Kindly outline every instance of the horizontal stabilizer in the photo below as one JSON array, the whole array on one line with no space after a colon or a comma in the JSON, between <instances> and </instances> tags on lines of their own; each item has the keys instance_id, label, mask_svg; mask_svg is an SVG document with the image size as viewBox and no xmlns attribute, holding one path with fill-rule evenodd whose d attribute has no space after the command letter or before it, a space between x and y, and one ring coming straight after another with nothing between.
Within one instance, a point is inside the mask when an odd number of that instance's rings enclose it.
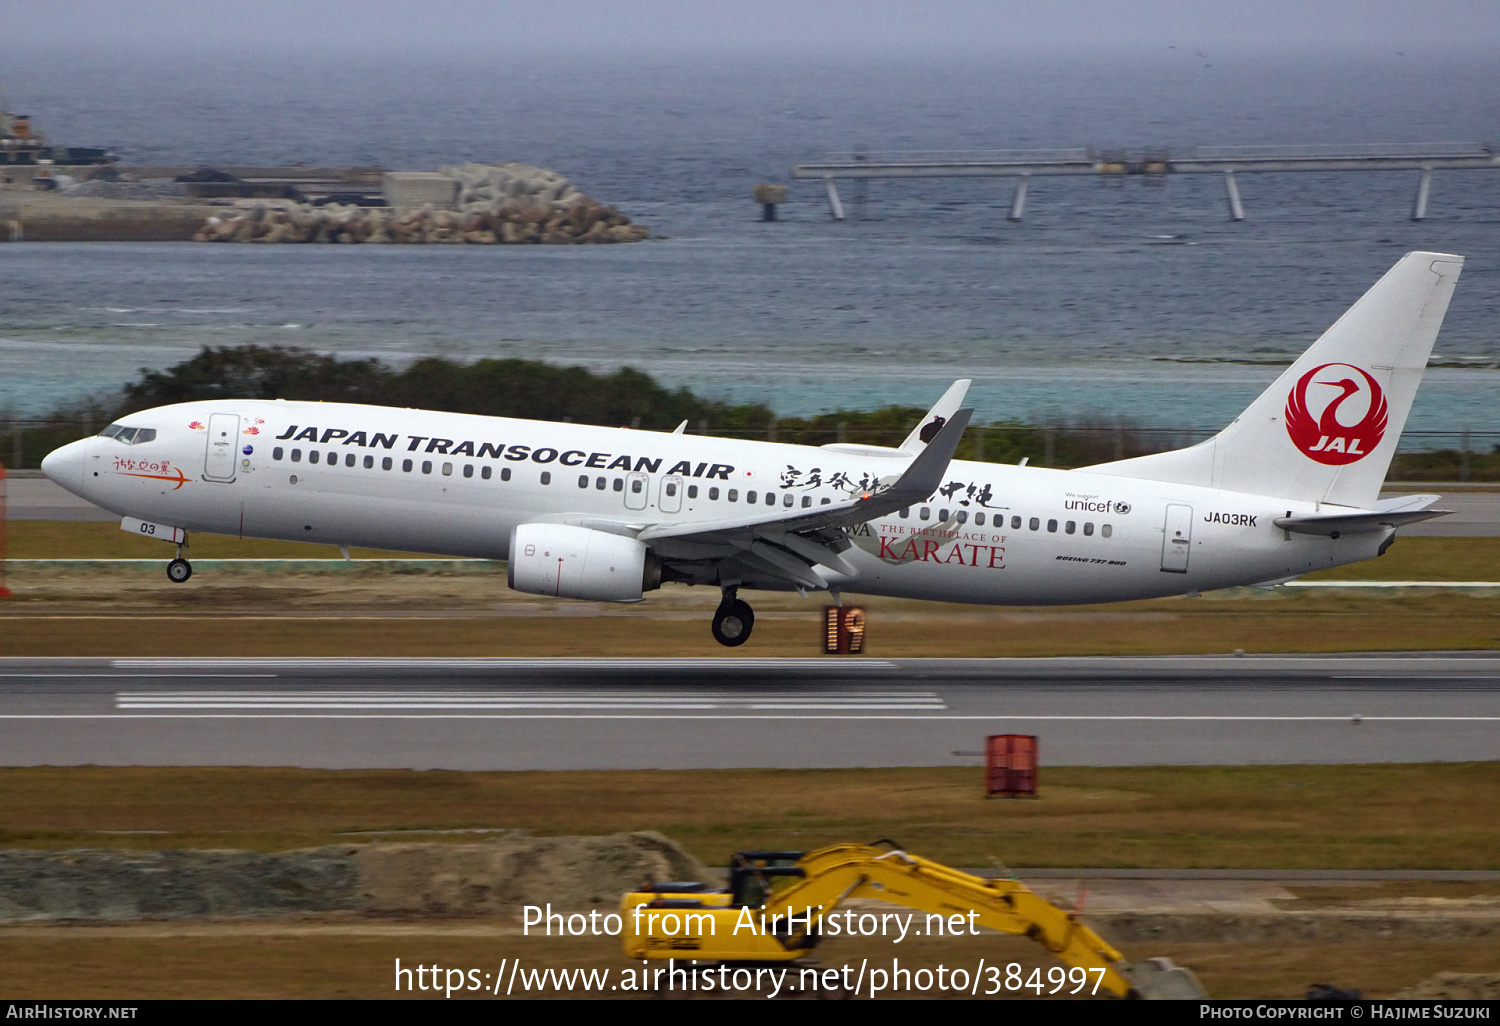
<instances>
[{"instance_id":1,"label":"horizontal stabilizer","mask_svg":"<svg viewBox=\"0 0 1500 1026\"><path fill-rule=\"evenodd\" d=\"M1293 516L1276 518L1273 522L1276 526L1293 533L1334 537L1345 534L1366 533L1390 529L1450 514L1454 511L1427 509L1407 509L1396 511L1355 512L1343 514Z\"/></svg>"}]
</instances>

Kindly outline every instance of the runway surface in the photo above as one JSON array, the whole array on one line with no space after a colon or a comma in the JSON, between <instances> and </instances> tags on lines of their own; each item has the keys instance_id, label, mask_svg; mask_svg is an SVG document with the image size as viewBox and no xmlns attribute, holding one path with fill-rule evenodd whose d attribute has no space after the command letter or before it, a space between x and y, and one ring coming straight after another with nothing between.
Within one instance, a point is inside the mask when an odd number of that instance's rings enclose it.
<instances>
[{"instance_id":1,"label":"runway surface","mask_svg":"<svg viewBox=\"0 0 1500 1026\"><path fill-rule=\"evenodd\" d=\"M1500 490L1486 492L1462 490L1445 492L1439 482L1431 486L1430 493L1443 495L1437 507L1454 511L1451 515L1401 528L1401 535L1408 537L1500 537ZM33 476L11 477L7 482L9 519L17 520L84 521L119 522L119 517L72 494L44 478Z\"/></svg>"},{"instance_id":2,"label":"runway surface","mask_svg":"<svg viewBox=\"0 0 1500 1026\"><path fill-rule=\"evenodd\" d=\"M1500 655L1441 656L1211 657L928 660L800 659L0 659L0 763L7 765L245 765L335 768L576 769L974 765L988 733L1039 734L1042 761L1054 765L1331 763L1500 759Z\"/></svg>"}]
</instances>

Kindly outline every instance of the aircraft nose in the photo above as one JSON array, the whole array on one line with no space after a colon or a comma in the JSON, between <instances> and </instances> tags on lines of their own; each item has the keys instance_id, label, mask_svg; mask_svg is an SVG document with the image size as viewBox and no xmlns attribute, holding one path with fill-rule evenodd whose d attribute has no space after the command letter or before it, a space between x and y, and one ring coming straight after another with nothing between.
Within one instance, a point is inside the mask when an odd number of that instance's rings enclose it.
<instances>
[{"instance_id":1,"label":"aircraft nose","mask_svg":"<svg viewBox=\"0 0 1500 1026\"><path fill-rule=\"evenodd\" d=\"M41 468L46 477L55 483L75 493L82 489L85 464L86 440L80 440L61 447L48 454L42 461Z\"/></svg>"}]
</instances>

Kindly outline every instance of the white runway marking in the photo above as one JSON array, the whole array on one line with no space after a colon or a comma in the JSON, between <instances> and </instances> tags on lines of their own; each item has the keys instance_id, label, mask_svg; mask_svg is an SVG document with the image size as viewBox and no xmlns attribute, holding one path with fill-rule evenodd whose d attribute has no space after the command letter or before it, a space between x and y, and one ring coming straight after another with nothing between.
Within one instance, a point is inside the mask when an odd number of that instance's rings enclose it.
<instances>
[{"instance_id":1,"label":"white runway marking","mask_svg":"<svg viewBox=\"0 0 1500 1026\"><path fill-rule=\"evenodd\" d=\"M696 691L688 692L630 691L557 693L544 691L372 691L368 690L248 691L131 691L116 694L116 708L123 710L220 711L231 710L283 711L424 712L552 710L564 712L760 710L895 711L918 712L946 710L947 706L934 692L858 692Z\"/></svg>"},{"instance_id":2,"label":"white runway marking","mask_svg":"<svg viewBox=\"0 0 1500 1026\"><path fill-rule=\"evenodd\" d=\"M564 671L590 670L757 671L798 670L845 671L895 670L896 664L888 661L863 659L844 661L815 658L572 658L558 657L536 658L453 658L391 657L369 658L331 657L217 657L213 658L122 658L111 660L111 667L124 670L256 669L331 670L541 670Z\"/></svg>"},{"instance_id":3,"label":"white runway marking","mask_svg":"<svg viewBox=\"0 0 1500 1026\"><path fill-rule=\"evenodd\" d=\"M0 678L20 678L24 679L41 678L81 679L90 678L129 679L141 678L152 679L182 678L201 679L205 678L226 679L276 679L280 674L269 673L78 673L0 673Z\"/></svg>"}]
</instances>

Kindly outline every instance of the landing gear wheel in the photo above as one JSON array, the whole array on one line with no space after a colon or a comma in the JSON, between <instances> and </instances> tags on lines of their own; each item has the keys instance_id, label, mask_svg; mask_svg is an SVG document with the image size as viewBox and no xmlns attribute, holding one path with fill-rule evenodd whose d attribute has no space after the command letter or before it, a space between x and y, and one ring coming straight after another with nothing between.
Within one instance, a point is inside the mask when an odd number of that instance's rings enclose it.
<instances>
[{"instance_id":1,"label":"landing gear wheel","mask_svg":"<svg viewBox=\"0 0 1500 1026\"><path fill-rule=\"evenodd\" d=\"M715 614L712 623L712 632L716 641L727 647L734 647L742 644L749 639L753 629L754 615L748 603L737 599L730 603L721 605Z\"/></svg>"},{"instance_id":2,"label":"landing gear wheel","mask_svg":"<svg viewBox=\"0 0 1500 1026\"><path fill-rule=\"evenodd\" d=\"M174 583L184 583L189 579L192 573L191 565L186 559L176 558L169 562L167 566L167 577Z\"/></svg>"}]
</instances>

